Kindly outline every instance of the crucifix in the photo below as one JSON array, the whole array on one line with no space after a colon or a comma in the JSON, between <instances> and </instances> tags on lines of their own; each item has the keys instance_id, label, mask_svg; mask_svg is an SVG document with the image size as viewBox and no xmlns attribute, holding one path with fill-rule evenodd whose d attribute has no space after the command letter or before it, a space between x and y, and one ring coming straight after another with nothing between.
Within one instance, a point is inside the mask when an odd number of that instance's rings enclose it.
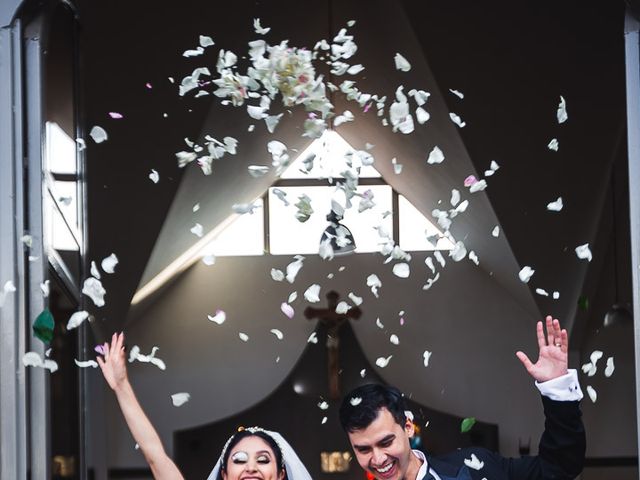
<instances>
[{"instance_id":1,"label":"crucifix","mask_svg":"<svg viewBox=\"0 0 640 480\"><path fill-rule=\"evenodd\" d=\"M326 344L328 353L328 377L329 397L332 399L340 399L340 394L339 375L340 371L339 356L339 332L342 325L350 319L358 320L363 312L357 307L350 308L346 313L342 314L336 312L336 308L339 302L340 295L334 291L329 291L326 296L328 301L328 308L321 309L312 307L307 307L304 312L305 317L310 320L318 318L321 323L327 327L327 340Z\"/></svg>"}]
</instances>

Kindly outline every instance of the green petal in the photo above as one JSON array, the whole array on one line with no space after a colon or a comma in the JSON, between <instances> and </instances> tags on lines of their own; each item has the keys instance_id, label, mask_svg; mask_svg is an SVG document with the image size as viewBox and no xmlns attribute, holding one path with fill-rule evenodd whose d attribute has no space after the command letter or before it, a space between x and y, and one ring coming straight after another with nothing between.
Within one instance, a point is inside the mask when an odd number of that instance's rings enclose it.
<instances>
[{"instance_id":1,"label":"green petal","mask_svg":"<svg viewBox=\"0 0 640 480\"><path fill-rule=\"evenodd\" d=\"M474 425L476 423L476 419L473 417L468 417L464 419L463 420L460 427L461 433L465 433L471 430L471 429Z\"/></svg>"},{"instance_id":2,"label":"green petal","mask_svg":"<svg viewBox=\"0 0 640 480\"><path fill-rule=\"evenodd\" d=\"M55 324L54 319L51 313L48 308L45 308L37 317L32 326L35 336L46 344L50 342L53 338L53 333Z\"/></svg>"}]
</instances>

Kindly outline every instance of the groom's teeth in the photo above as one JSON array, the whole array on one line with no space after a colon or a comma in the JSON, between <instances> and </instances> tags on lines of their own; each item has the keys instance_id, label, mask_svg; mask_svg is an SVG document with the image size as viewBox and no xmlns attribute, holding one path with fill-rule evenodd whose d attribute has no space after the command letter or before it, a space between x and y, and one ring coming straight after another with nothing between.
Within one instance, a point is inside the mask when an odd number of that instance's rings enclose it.
<instances>
[{"instance_id":1,"label":"groom's teeth","mask_svg":"<svg viewBox=\"0 0 640 480\"><path fill-rule=\"evenodd\" d=\"M377 471L381 473L385 473L389 471L393 465L393 461L392 463L389 463L386 467L382 468L376 468Z\"/></svg>"}]
</instances>

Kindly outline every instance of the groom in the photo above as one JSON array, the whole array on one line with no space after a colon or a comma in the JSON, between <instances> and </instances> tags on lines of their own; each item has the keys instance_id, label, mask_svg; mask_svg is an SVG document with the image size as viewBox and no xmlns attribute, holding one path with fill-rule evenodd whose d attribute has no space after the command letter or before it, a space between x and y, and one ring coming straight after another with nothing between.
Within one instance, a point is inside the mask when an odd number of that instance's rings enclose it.
<instances>
[{"instance_id":1,"label":"groom","mask_svg":"<svg viewBox=\"0 0 640 480\"><path fill-rule=\"evenodd\" d=\"M414 434L414 424L406 418L402 393L395 388L374 384L364 385L353 390L344 398L340 410L340 421L348 436L359 465L378 480L538 480L546 479L567 480L575 478L582 471L585 449L585 436L578 404L582 397L575 370L568 370L568 331L561 329L559 321L548 316L546 320L546 336L541 321L536 325L540 357L534 365L522 351L516 354L536 383L542 395L545 417L545 430L540 440L538 457L506 458L482 448L473 447L458 450L442 457L432 457L420 451L411 449L409 440ZM351 402L355 398L360 398L360 402Z\"/></svg>"}]
</instances>

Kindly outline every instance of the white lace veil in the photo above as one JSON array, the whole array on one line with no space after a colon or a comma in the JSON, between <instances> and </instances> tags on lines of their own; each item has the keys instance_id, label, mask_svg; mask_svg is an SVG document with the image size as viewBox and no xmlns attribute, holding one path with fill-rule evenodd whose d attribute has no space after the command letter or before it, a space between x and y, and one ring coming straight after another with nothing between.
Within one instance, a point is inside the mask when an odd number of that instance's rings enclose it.
<instances>
[{"instance_id":1,"label":"white lace veil","mask_svg":"<svg viewBox=\"0 0 640 480\"><path fill-rule=\"evenodd\" d=\"M265 430L258 427L244 429L253 433L257 431L263 432L271 437L281 449L282 456L287 475L287 480L311 480L312 478L308 471L291 446L282 435L276 432ZM217 480L221 468L224 455L233 437L232 435L228 440L223 448L220 456L209 476L207 480Z\"/></svg>"}]
</instances>

